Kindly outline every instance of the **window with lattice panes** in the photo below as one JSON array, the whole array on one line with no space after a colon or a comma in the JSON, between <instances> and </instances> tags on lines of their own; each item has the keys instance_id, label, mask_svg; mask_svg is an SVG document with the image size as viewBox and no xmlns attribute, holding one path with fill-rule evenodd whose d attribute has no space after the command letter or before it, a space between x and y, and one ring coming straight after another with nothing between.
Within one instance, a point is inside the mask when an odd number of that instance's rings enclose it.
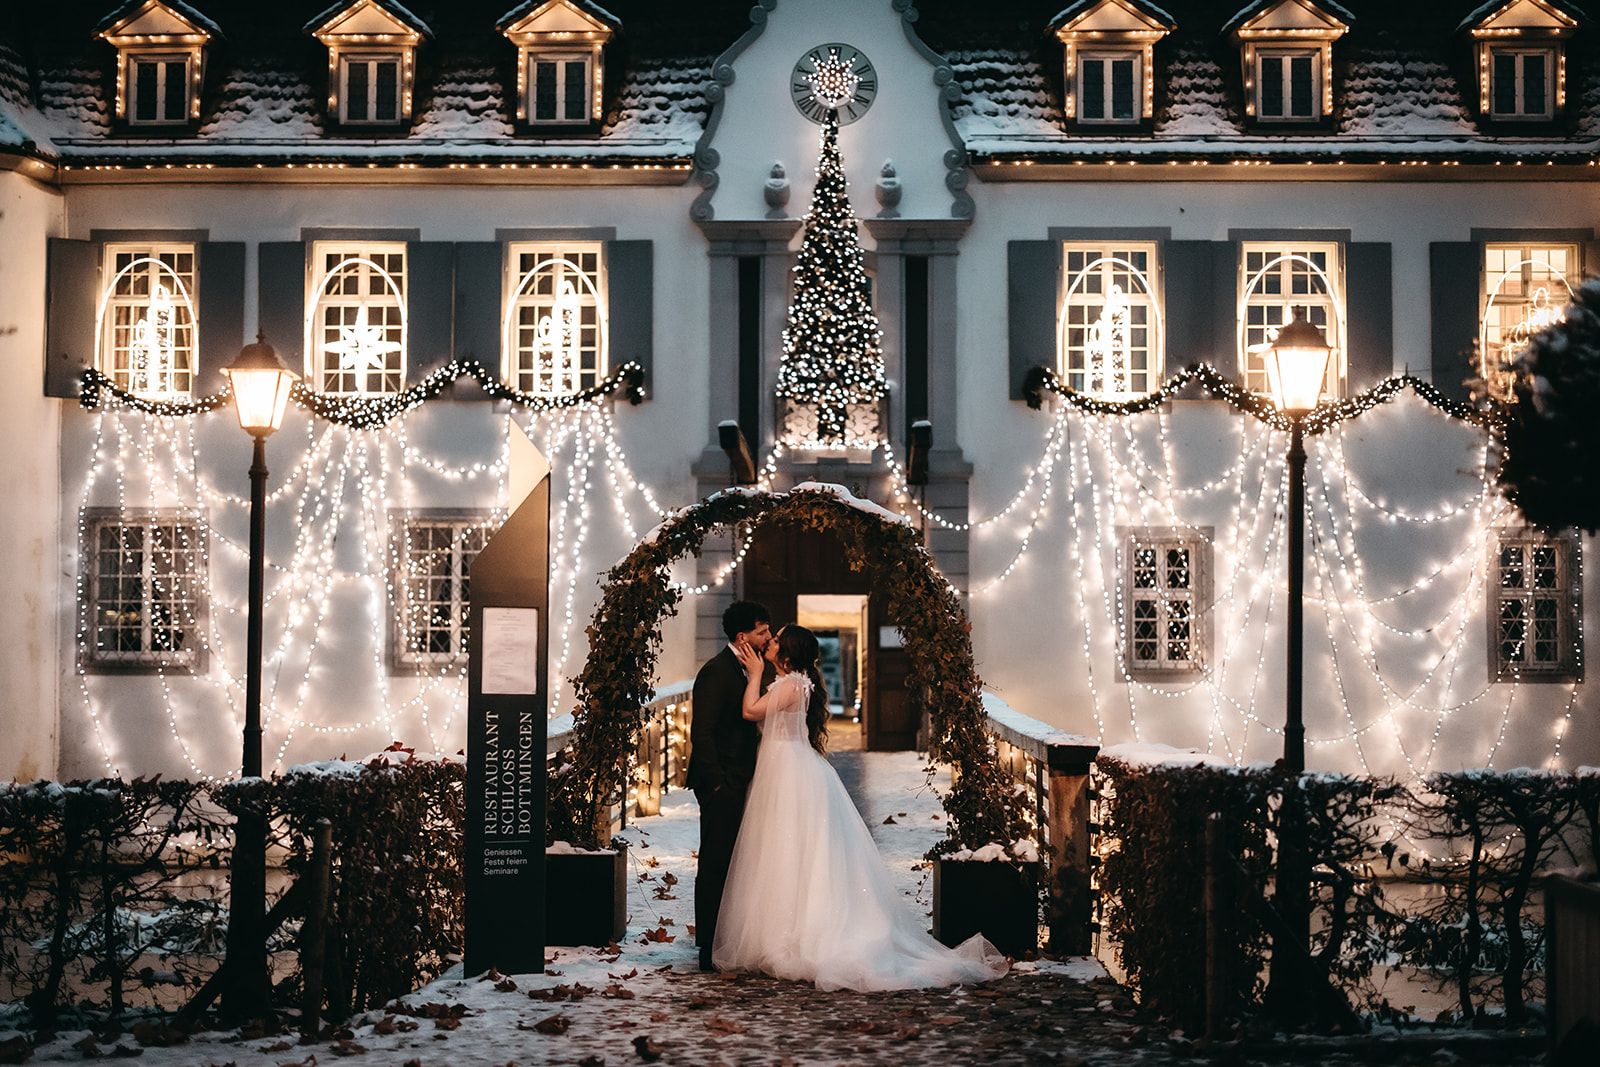
<instances>
[{"instance_id":1,"label":"window with lattice panes","mask_svg":"<svg viewBox=\"0 0 1600 1067\"><path fill-rule=\"evenodd\" d=\"M1155 245L1147 243L1070 243L1064 245L1064 285L1060 344L1063 376L1072 389L1104 399L1118 400L1147 394L1160 383L1163 359L1159 312L1155 296Z\"/></svg>"},{"instance_id":2,"label":"window with lattice panes","mask_svg":"<svg viewBox=\"0 0 1600 1067\"><path fill-rule=\"evenodd\" d=\"M1493 118L1531 120L1552 118L1554 111L1554 86L1556 74L1555 50L1547 48L1492 47L1489 56L1489 79L1490 111Z\"/></svg>"},{"instance_id":3,"label":"window with lattice panes","mask_svg":"<svg viewBox=\"0 0 1600 1067\"><path fill-rule=\"evenodd\" d=\"M1203 529L1149 528L1123 531L1124 565L1122 611L1124 669L1130 677L1148 679L1196 673L1204 669L1209 647L1208 619L1211 558L1209 531Z\"/></svg>"},{"instance_id":4,"label":"window with lattice panes","mask_svg":"<svg viewBox=\"0 0 1600 1067\"><path fill-rule=\"evenodd\" d=\"M356 243L317 242L313 247L312 315L308 375L318 391L352 396L392 394L403 389L406 363L406 247L404 242Z\"/></svg>"},{"instance_id":5,"label":"window with lattice panes","mask_svg":"<svg viewBox=\"0 0 1600 1067\"><path fill-rule=\"evenodd\" d=\"M1581 660L1577 541L1569 535L1546 537L1527 530L1500 530L1491 563L1490 656L1493 678L1498 681L1577 680L1581 675Z\"/></svg>"},{"instance_id":6,"label":"window with lattice panes","mask_svg":"<svg viewBox=\"0 0 1600 1067\"><path fill-rule=\"evenodd\" d=\"M509 245L507 289L512 303L506 339L506 381L519 391L541 396L565 396L596 385L606 377L608 357L604 299L605 283L601 242L520 242Z\"/></svg>"},{"instance_id":7,"label":"window with lattice panes","mask_svg":"<svg viewBox=\"0 0 1600 1067\"><path fill-rule=\"evenodd\" d=\"M125 60L128 66L126 81L129 99L126 111L127 120L131 125L146 126L179 125L189 122L191 78L189 55L180 54L130 55Z\"/></svg>"},{"instance_id":8,"label":"window with lattice panes","mask_svg":"<svg viewBox=\"0 0 1600 1067\"><path fill-rule=\"evenodd\" d=\"M86 670L119 672L203 670L202 629L204 623L205 553L200 524L175 512L125 513L95 511L86 516L82 590L84 595L81 660Z\"/></svg>"},{"instance_id":9,"label":"window with lattice panes","mask_svg":"<svg viewBox=\"0 0 1600 1067\"><path fill-rule=\"evenodd\" d=\"M525 57L528 98L526 112L530 124L587 124L593 118L591 106L593 55L587 52L530 53Z\"/></svg>"},{"instance_id":10,"label":"window with lattice panes","mask_svg":"<svg viewBox=\"0 0 1600 1067\"><path fill-rule=\"evenodd\" d=\"M1500 400L1510 399L1511 363L1524 349L1532 336L1560 319L1573 294L1570 286L1580 278L1578 246L1570 243L1498 242L1485 245L1481 289L1480 372L1491 395Z\"/></svg>"},{"instance_id":11,"label":"window with lattice panes","mask_svg":"<svg viewBox=\"0 0 1600 1067\"><path fill-rule=\"evenodd\" d=\"M182 400L191 398L196 374L196 325L192 316L196 298L196 254L193 244L177 243L106 244L103 267L108 289L101 324L99 368L117 387L150 399Z\"/></svg>"},{"instance_id":12,"label":"window with lattice panes","mask_svg":"<svg viewBox=\"0 0 1600 1067\"><path fill-rule=\"evenodd\" d=\"M396 574L393 586L395 598L391 620L393 662L397 669L425 671L461 667L468 654L471 564L487 542L490 532L490 515L486 512L448 514L398 514L394 521L391 551Z\"/></svg>"},{"instance_id":13,"label":"window with lattice panes","mask_svg":"<svg viewBox=\"0 0 1600 1067\"><path fill-rule=\"evenodd\" d=\"M1332 349L1323 394L1324 400L1343 396L1345 376L1344 309L1342 299L1342 267L1340 247L1337 243L1309 243L1245 242L1242 249L1240 328L1240 371L1247 390L1262 395L1271 395L1266 366L1266 353L1281 328L1290 322L1298 309L1309 323L1321 329Z\"/></svg>"}]
</instances>

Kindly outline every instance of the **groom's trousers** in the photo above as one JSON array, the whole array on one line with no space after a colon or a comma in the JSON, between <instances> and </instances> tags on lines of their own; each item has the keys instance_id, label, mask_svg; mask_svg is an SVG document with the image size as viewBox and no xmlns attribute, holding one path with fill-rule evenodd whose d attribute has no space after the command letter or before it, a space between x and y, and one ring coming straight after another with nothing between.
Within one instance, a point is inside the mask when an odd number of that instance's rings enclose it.
<instances>
[{"instance_id":1,"label":"groom's trousers","mask_svg":"<svg viewBox=\"0 0 1600 1067\"><path fill-rule=\"evenodd\" d=\"M710 967L717 919L736 839L742 819L747 789L739 787L696 791L700 812L701 834L695 888L696 941L702 967Z\"/></svg>"}]
</instances>

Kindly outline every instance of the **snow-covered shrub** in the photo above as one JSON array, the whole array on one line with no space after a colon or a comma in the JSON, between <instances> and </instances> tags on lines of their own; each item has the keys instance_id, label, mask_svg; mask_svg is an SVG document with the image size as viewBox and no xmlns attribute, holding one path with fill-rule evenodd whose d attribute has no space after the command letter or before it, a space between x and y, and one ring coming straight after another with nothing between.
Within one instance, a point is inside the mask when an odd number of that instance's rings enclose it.
<instances>
[{"instance_id":1,"label":"snow-covered shrub","mask_svg":"<svg viewBox=\"0 0 1600 1067\"><path fill-rule=\"evenodd\" d=\"M98 779L73 782L0 783L0 985L8 999L25 1004L33 1026L49 1026L67 1004L90 1004L114 1018L129 1010L154 1007L156 985L199 983L216 965L221 954L224 883L204 873L226 864L230 822L211 802L205 785L183 781Z\"/></svg>"}]
</instances>

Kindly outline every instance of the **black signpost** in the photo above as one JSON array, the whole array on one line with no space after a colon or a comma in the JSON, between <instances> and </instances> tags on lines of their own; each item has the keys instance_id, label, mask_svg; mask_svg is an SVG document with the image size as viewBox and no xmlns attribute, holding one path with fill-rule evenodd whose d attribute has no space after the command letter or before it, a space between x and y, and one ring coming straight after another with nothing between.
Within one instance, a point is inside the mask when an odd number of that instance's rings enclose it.
<instances>
[{"instance_id":1,"label":"black signpost","mask_svg":"<svg viewBox=\"0 0 1600 1067\"><path fill-rule=\"evenodd\" d=\"M545 849L547 690L544 677L548 649L549 477L542 477L470 566L470 644L467 753L464 972L472 976L494 967L506 974L542 972L545 940Z\"/></svg>"}]
</instances>

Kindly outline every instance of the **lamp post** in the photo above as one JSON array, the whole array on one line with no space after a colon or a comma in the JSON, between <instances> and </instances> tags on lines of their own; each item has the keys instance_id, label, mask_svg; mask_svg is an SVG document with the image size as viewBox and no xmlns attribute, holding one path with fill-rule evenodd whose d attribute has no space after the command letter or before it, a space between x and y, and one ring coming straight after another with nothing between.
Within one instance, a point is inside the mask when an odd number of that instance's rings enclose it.
<instances>
[{"instance_id":1,"label":"lamp post","mask_svg":"<svg viewBox=\"0 0 1600 1067\"><path fill-rule=\"evenodd\" d=\"M1303 708L1304 497L1305 477L1304 419L1319 403L1332 349L1320 329L1305 320L1297 309L1291 321L1280 330L1265 355L1273 401L1290 420L1290 445L1287 457L1289 479L1286 510L1288 555L1286 697L1283 764L1287 777L1280 814L1274 903L1282 924L1274 945L1268 995L1280 1015L1300 1015L1308 1007L1309 982L1304 966L1309 958L1310 905L1309 898L1310 869L1305 838L1304 813L1298 797L1298 778L1305 766Z\"/></svg>"},{"instance_id":2,"label":"lamp post","mask_svg":"<svg viewBox=\"0 0 1600 1067\"><path fill-rule=\"evenodd\" d=\"M253 458L249 473L251 486L245 712L241 777L258 778L262 774L261 673L266 481L265 441L281 425L296 375L285 366L259 333L256 342L244 347L235 362L226 368L239 425L253 437ZM265 813L247 806L238 814L230 877L230 900L222 1010L237 1020L265 1015L270 1000L270 980L267 968L265 918L265 860L267 829Z\"/></svg>"}]
</instances>

